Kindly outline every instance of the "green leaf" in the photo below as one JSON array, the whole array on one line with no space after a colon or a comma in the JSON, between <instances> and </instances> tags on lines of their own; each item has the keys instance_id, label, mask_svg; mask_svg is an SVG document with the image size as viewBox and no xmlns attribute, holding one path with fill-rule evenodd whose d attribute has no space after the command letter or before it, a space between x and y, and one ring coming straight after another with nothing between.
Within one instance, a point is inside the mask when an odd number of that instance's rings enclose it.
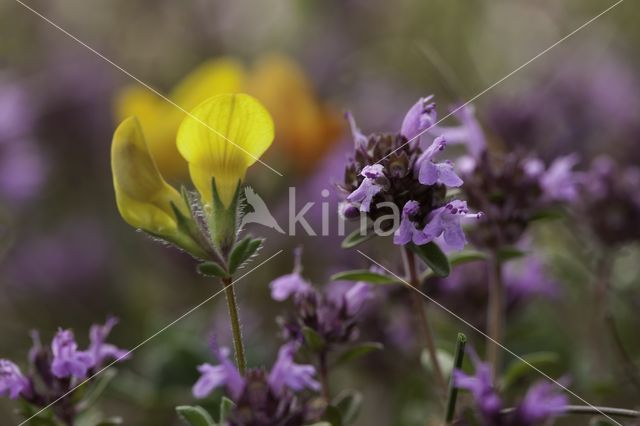
<instances>
[{"instance_id":1,"label":"green leaf","mask_svg":"<svg viewBox=\"0 0 640 426\"><path fill-rule=\"evenodd\" d=\"M362 235L359 227L347 236L345 238L342 242L341 246L346 249L354 247L374 237L376 234L372 232L368 232L364 235ZM371 230L366 230L369 231Z\"/></svg>"},{"instance_id":2,"label":"green leaf","mask_svg":"<svg viewBox=\"0 0 640 426\"><path fill-rule=\"evenodd\" d=\"M94 405L107 387L117 374L117 369L113 368L109 368L100 374L93 384L93 385L78 405L77 410L81 412L89 408Z\"/></svg>"},{"instance_id":3,"label":"green leaf","mask_svg":"<svg viewBox=\"0 0 640 426\"><path fill-rule=\"evenodd\" d=\"M252 240L251 237L246 237L234 246L229 256L229 260L228 264L230 273L233 274L244 260L245 259L244 254Z\"/></svg>"},{"instance_id":4,"label":"green leaf","mask_svg":"<svg viewBox=\"0 0 640 426\"><path fill-rule=\"evenodd\" d=\"M356 391L344 391L334 399L333 404L341 413L342 424L346 426L355 423L360 413L363 400L362 394Z\"/></svg>"},{"instance_id":5,"label":"green leaf","mask_svg":"<svg viewBox=\"0 0 640 426\"><path fill-rule=\"evenodd\" d=\"M122 418L118 417L110 417L112 418L105 419L96 424L95 426L115 426L120 425L124 423Z\"/></svg>"},{"instance_id":6,"label":"green leaf","mask_svg":"<svg viewBox=\"0 0 640 426\"><path fill-rule=\"evenodd\" d=\"M222 425L226 424L227 419L229 415L232 411L235 406L235 403L228 398L223 396L220 405L220 416L219 423Z\"/></svg>"},{"instance_id":7,"label":"green leaf","mask_svg":"<svg viewBox=\"0 0 640 426\"><path fill-rule=\"evenodd\" d=\"M371 270L362 269L360 270L355 270L345 271L332 275L330 279L333 281L343 280L352 281L362 281L367 282L373 284L397 284L400 282L397 278L383 274L378 273L370 271Z\"/></svg>"},{"instance_id":8,"label":"green leaf","mask_svg":"<svg viewBox=\"0 0 640 426\"><path fill-rule=\"evenodd\" d=\"M435 276L441 277L445 277L449 275L451 270L451 266L447 257L436 243L432 242L419 246L411 244L411 248L424 262L433 272Z\"/></svg>"},{"instance_id":9,"label":"green leaf","mask_svg":"<svg viewBox=\"0 0 640 426\"><path fill-rule=\"evenodd\" d=\"M527 253L515 247L503 247L498 250L497 255L499 261L504 262L526 256Z\"/></svg>"},{"instance_id":10,"label":"green leaf","mask_svg":"<svg viewBox=\"0 0 640 426\"><path fill-rule=\"evenodd\" d=\"M203 408L199 406L176 406L176 411L181 418L187 425L192 426L216 426L213 420L207 411Z\"/></svg>"},{"instance_id":11,"label":"green leaf","mask_svg":"<svg viewBox=\"0 0 640 426\"><path fill-rule=\"evenodd\" d=\"M314 351L320 351L325 347L326 343L323 337L314 330L308 327L303 327L302 331L305 341L310 348Z\"/></svg>"},{"instance_id":12,"label":"green leaf","mask_svg":"<svg viewBox=\"0 0 640 426\"><path fill-rule=\"evenodd\" d=\"M359 358L373 351L381 350L385 347L381 343L375 342L364 342L350 348L344 351L338 358L334 364L337 365L349 362Z\"/></svg>"},{"instance_id":13,"label":"green leaf","mask_svg":"<svg viewBox=\"0 0 640 426\"><path fill-rule=\"evenodd\" d=\"M511 363L507 369L503 377L503 387L506 389L528 375L533 371L530 365L542 370L547 367L557 364L559 358L556 353L547 351L543 352L538 352L525 355Z\"/></svg>"},{"instance_id":14,"label":"green leaf","mask_svg":"<svg viewBox=\"0 0 640 426\"><path fill-rule=\"evenodd\" d=\"M326 409L324 415L324 419L328 421L332 426L343 426L344 424L342 420L342 414L340 410L335 406L329 405Z\"/></svg>"},{"instance_id":15,"label":"green leaf","mask_svg":"<svg viewBox=\"0 0 640 426\"><path fill-rule=\"evenodd\" d=\"M197 271L201 274L205 276L209 276L221 278L228 278L229 274L218 264L214 262L209 261L201 263L197 266Z\"/></svg>"},{"instance_id":16,"label":"green leaf","mask_svg":"<svg viewBox=\"0 0 640 426\"><path fill-rule=\"evenodd\" d=\"M449 262L452 267L471 262L482 260L486 260L488 257L486 254L479 251L472 250L468 250L451 254L449 257ZM433 270L429 269L421 274L420 279L424 280L435 276Z\"/></svg>"}]
</instances>

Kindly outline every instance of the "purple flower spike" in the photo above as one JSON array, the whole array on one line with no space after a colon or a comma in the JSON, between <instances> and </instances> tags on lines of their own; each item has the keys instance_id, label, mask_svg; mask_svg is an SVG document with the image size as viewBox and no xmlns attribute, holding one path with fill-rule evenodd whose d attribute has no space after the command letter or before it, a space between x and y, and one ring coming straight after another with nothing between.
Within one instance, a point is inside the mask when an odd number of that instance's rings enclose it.
<instances>
[{"instance_id":1,"label":"purple flower spike","mask_svg":"<svg viewBox=\"0 0 640 426\"><path fill-rule=\"evenodd\" d=\"M423 232L425 239L424 243L432 241L443 235L445 244L450 248L456 250L463 250L466 240L461 224L461 218L474 218L478 219L482 217L482 213L469 213L466 201L457 200L453 200L446 205L434 211L430 214L428 224L424 227Z\"/></svg>"},{"instance_id":2,"label":"purple flower spike","mask_svg":"<svg viewBox=\"0 0 640 426\"><path fill-rule=\"evenodd\" d=\"M360 310L364 304L366 300L372 297L370 285L363 282L358 282L346 291L344 295L344 305L348 315L356 315Z\"/></svg>"},{"instance_id":3,"label":"purple flower spike","mask_svg":"<svg viewBox=\"0 0 640 426\"><path fill-rule=\"evenodd\" d=\"M499 415L502 406L502 402L499 396L496 392L492 380L492 370L490 364L481 362L476 352L472 348L468 348L467 352L474 366L475 371L474 375L468 375L460 370L454 370L453 375L454 385L459 388L468 390L472 395L477 406L482 415L489 420Z\"/></svg>"},{"instance_id":4,"label":"purple flower spike","mask_svg":"<svg viewBox=\"0 0 640 426\"><path fill-rule=\"evenodd\" d=\"M294 252L294 269L292 273L284 275L270 282L271 296L275 301L283 301L291 297L298 298L311 291L312 287L310 283L303 278L301 274L302 270L301 260L302 252L300 248L297 248Z\"/></svg>"},{"instance_id":5,"label":"purple flower spike","mask_svg":"<svg viewBox=\"0 0 640 426\"><path fill-rule=\"evenodd\" d=\"M419 182L425 185L434 185L438 183L451 187L458 187L462 185L463 181L454 171L453 165L449 160L441 163L434 163L433 159L439 152L444 150L446 146L446 141L444 137L440 136L435 139L430 147L426 149L418 159L417 163L418 171L418 176Z\"/></svg>"},{"instance_id":6,"label":"purple flower spike","mask_svg":"<svg viewBox=\"0 0 640 426\"><path fill-rule=\"evenodd\" d=\"M26 392L30 389L30 382L21 372L18 366L9 360L4 359L0 359L0 396L7 396L11 399L15 400L22 394Z\"/></svg>"},{"instance_id":7,"label":"purple flower spike","mask_svg":"<svg viewBox=\"0 0 640 426\"><path fill-rule=\"evenodd\" d=\"M422 231L417 229L415 224L412 220L412 217L416 215L419 211L420 205L415 201L411 200L406 202L403 208L400 225L394 234L394 244L399 245L405 245L412 241L416 244L420 245L424 244L426 240Z\"/></svg>"},{"instance_id":8,"label":"purple flower spike","mask_svg":"<svg viewBox=\"0 0 640 426\"><path fill-rule=\"evenodd\" d=\"M526 425L536 425L544 422L565 412L569 402L567 396L559 392L559 388L554 383L548 382L538 382L531 387L527 392L524 398L516 408L515 416L519 424Z\"/></svg>"},{"instance_id":9,"label":"purple flower spike","mask_svg":"<svg viewBox=\"0 0 640 426\"><path fill-rule=\"evenodd\" d=\"M89 352L82 351L78 351L78 346L75 340L72 330L64 330L60 329L55 336L52 342L52 346L53 360L51 366L51 370L54 375L59 378L64 378L72 376L81 379L85 378L89 369L95 366L95 360Z\"/></svg>"},{"instance_id":10,"label":"purple flower spike","mask_svg":"<svg viewBox=\"0 0 640 426\"><path fill-rule=\"evenodd\" d=\"M540 176L540 184L545 194L546 198L552 201L575 202L578 196L577 186L579 182L579 174L572 170L575 165L580 161L576 154L571 154L566 156L560 157L553 161L545 173Z\"/></svg>"},{"instance_id":11,"label":"purple flower spike","mask_svg":"<svg viewBox=\"0 0 640 426\"><path fill-rule=\"evenodd\" d=\"M103 361L109 359L122 360L129 357L129 351L117 348L115 345L106 343L106 340L112 329L118 322L117 318L113 317L109 317L104 325L92 325L90 332L90 345L88 351L93 357L96 366L102 365Z\"/></svg>"},{"instance_id":12,"label":"purple flower spike","mask_svg":"<svg viewBox=\"0 0 640 426\"><path fill-rule=\"evenodd\" d=\"M367 137L361 132L356 123L352 113L348 111L345 114L345 118L348 120L350 127L355 146L356 150L361 149L366 149L368 141Z\"/></svg>"},{"instance_id":13,"label":"purple flower spike","mask_svg":"<svg viewBox=\"0 0 640 426\"><path fill-rule=\"evenodd\" d=\"M364 178L360 186L347 197L348 201L360 204L360 211L365 212L369 212L372 199L384 188L377 181L385 178L383 165L377 164L372 164L364 167L360 174L364 177Z\"/></svg>"},{"instance_id":14,"label":"purple flower spike","mask_svg":"<svg viewBox=\"0 0 640 426\"><path fill-rule=\"evenodd\" d=\"M215 342L212 342L212 348L220 363L219 365L212 365L208 363L203 364L198 367L201 376L192 388L193 396L199 399L205 398L215 389L224 385L232 398L237 400L242 393L245 382L242 376L233 364L228 358L230 351L226 348L218 348Z\"/></svg>"},{"instance_id":15,"label":"purple flower spike","mask_svg":"<svg viewBox=\"0 0 640 426\"><path fill-rule=\"evenodd\" d=\"M402 124L400 132L406 139L410 141L418 136L435 124L437 117L434 101L432 103L433 95L431 95L425 98L420 98L409 110L405 116Z\"/></svg>"},{"instance_id":16,"label":"purple flower spike","mask_svg":"<svg viewBox=\"0 0 640 426\"><path fill-rule=\"evenodd\" d=\"M316 372L312 365L304 365L293 363L293 357L296 351L295 345L290 343L281 347L278 354L278 358L271 371L268 378L268 382L272 390L276 395L281 396L285 387L295 391L299 391L308 388L316 391L320 389L320 383L312 378Z\"/></svg>"}]
</instances>

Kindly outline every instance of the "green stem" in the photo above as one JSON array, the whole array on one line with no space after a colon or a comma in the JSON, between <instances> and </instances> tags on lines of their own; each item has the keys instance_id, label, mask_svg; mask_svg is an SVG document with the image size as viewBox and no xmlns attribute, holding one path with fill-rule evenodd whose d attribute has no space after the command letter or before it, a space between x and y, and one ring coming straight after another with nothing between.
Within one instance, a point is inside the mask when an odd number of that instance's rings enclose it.
<instances>
[{"instance_id":1,"label":"green stem","mask_svg":"<svg viewBox=\"0 0 640 426\"><path fill-rule=\"evenodd\" d=\"M328 375L327 354L326 350L322 350L322 351L319 355L319 375L321 383L323 396L329 405L330 397L329 382Z\"/></svg>"},{"instance_id":2,"label":"green stem","mask_svg":"<svg viewBox=\"0 0 640 426\"><path fill-rule=\"evenodd\" d=\"M458 389L454 384L453 372L457 369L461 369L464 358L464 352L467 340L465 335L462 333L458 333L455 352L454 363L454 368L451 375L449 385L449 392L446 406L445 417L446 424L451 424L454 418Z\"/></svg>"},{"instance_id":3,"label":"green stem","mask_svg":"<svg viewBox=\"0 0 640 426\"><path fill-rule=\"evenodd\" d=\"M426 311L423 305L423 301L420 295L417 291L411 290L411 296L412 300L422 334L425 345L429 354L436 380L441 391L440 393L443 401L447 393L448 389L437 355L437 349ZM415 257L413 252L406 246L403 251L403 255L406 273L408 277L410 285L415 289L419 289L419 280L415 262Z\"/></svg>"},{"instance_id":4,"label":"green stem","mask_svg":"<svg viewBox=\"0 0 640 426\"><path fill-rule=\"evenodd\" d=\"M244 348L238 311L238 304L236 298L234 289L231 278L224 278L222 281L225 291L231 326L233 337L234 349L237 367L241 375L245 375L246 364Z\"/></svg>"},{"instance_id":5,"label":"green stem","mask_svg":"<svg viewBox=\"0 0 640 426\"><path fill-rule=\"evenodd\" d=\"M598 406L568 405L562 408L565 414L584 414L593 415L604 414L608 416L615 416L633 418L640 418L640 411L612 407ZM507 414L513 412L515 408L508 408L501 411L502 414Z\"/></svg>"},{"instance_id":6,"label":"green stem","mask_svg":"<svg viewBox=\"0 0 640 426\"><path fill-rule=\"evenodd\" d=\"M502 279L502 269L498 256L494 253L491 257L488 263L489 269L489 296L487 312L487 328L489 339L487 343L487 360L492 367L494 380L498 376L502 362L501 357L502 353L498 343L502 343L504 333L505 303L504 287Z\"/></svg>"}]
</instances>

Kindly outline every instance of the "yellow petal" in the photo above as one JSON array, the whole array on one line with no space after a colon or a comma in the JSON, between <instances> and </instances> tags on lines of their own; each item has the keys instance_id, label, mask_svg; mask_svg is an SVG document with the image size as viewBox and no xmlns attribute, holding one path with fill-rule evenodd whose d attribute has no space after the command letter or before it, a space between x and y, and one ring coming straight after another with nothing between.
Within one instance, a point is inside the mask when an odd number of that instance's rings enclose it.
<instances>
[{"instance_id":1,"label":"yellow petal","mask_svg":"<svg viewBox=\"0 0 640 426\"><path fill-rule=\"evenodd\" d=\"M114 133L111 150L111 161L115 193L119 212L127 223L134 227L139 228L158 235L171 236L176 233L177 225L171 205L171 201L179 208L186 212L186 205L179 193L164 181L148 149L139 121L132 117L123 121Z\"/></svg>"},{"instance_id":2,"label":"yellow petal","mask_svg":"<svg viewBox=\"0 0 640 426\"><path fill-rule=\"evenodd\" d=\"M175 144L175 137L180 122L184 116L183 112L146 88L139 86L134 86L123 89L116 99L116 115L119 121L132 116L137 117L145 131L147 138L149 150L162 176L173 182L187 181L188 177L187 165L179 154Z\"/></svg>"},{"instance_id":3,"label":"yellow petal","mask_svg":"<svg viewBox=\"0 0 640 426\"><path fill-rule=\"evenodd\" d=\"M170 98L187 111L189 111L205 100L213 96L226 93L235 93L241 91L245 80L245 72L241 63L232 58L221 58L208 60L189 73L174 89Z\"/></svg>"},{"instance_id":4,"label":"yellow petal","mask_svg":"<svg viewBox=\"0 0 640 426\"><path fill-rule=\"evenodd\" d=\"M270 146L274 137L274 125L271 117L265 108L254 98L245 94L225 94L208 99L196 107L184 120L180 126L177 138L178 150L188 163L192 181L205 203L209 204L212 200L211 180L215 177L218 191L224 205L229 206L234 194L238 181L243 179L246 171Z\"/></svg>"},{"instance_id":5,"label":"yellow petal","mask_svg":"<svg viewBox=\"0 0 640 426\"><path fill-rule=\"evenodd\" d=\"M333 146L341 132L341 119L318 100L311 83L300 66L288 57L278 54L268 54L263 56L257 62L247 84L247 91L261 101L273 116L276 124L276 136L282 149L286 150L290 157L295 159L294 166L301 172L308 172L319 163L319 159Z\"/></svg>"}]
</instances>

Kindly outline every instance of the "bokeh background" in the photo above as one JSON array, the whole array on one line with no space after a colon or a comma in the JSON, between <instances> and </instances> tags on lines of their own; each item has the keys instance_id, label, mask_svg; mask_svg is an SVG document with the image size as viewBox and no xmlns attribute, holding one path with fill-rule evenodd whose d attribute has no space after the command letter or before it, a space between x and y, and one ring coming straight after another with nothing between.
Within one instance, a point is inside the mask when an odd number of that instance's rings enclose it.
<instances>
[{"instance_id":1,"label":"bokeh background","mask_svg":"<svg viewBox=\"0 0 640 426\"><path fill-rule=\"evenodd\" d=\"M167 0L45 0L26 3L139 79L167 95L190 72L207 60L224 58L242 63L252 91L262 97L277 121L276 141L263 160L285 174L282 178L257 164L246 178L280 219L287 216L287 187L296 186L299 204L309 201L336 203L332 183L342 179L344 154L352 144L342 120L342 111L352 110L365 132L397 130L405 112L419 97L434 93L442 115L449 106L468 100L612 4L603 0L388 1L376 0L194 0L178 2ZM112 188L109 155L111 136L121 113L118 106L126 89L139 83L13 0L4 0L0 6L0 356L22 361L30 345L29 330L38 328L47 341L58 327L72 327L83 343L90 325L113 313L122 320L111 338L122 347L132 347L219 289L217 283L197 275L188 256L158 244L127 226L118 215ZM475 101L477 114L492 143L504 149L526 148L547 159L578 152L583 168L598 154L608 154L622 164L640 164L640 96L638 3L628 0ZM543 368L552 375L568 374L577 393L593 403L632 406L639 398L608 344L600 345L589 324L594 308L592 293L594 270L588 239L563 219L538 227L533 234L552 292L539 291L511 311L506 344L518 354L552 353ZM102 400L102 411L123 416L129 425L178 425L173 406L195 402L189 389L197 377L196 365L208 359L207 338L214 331L225 344L230 344L224 301L219 296L139 349L119 370L119 374ZM364 338L383 340L385 350L333 374L334 387L360 389L366 397L359 424L422 425L430 410L423 402L429 390L429 371L421 363L413 324L400 296L379 291L363 326ZM280 341L275 317L288 308L269 299L268 282L292 268L292 249L303 243L305 274L321 286L334 271L367 265L359 255L340 249L339 237L284 236L256 226L252 232L270 237L261 260L282 248L284 253L237 284L250 365L271 365ZM613 277L613 310L627 352L638 355L639 253L632 243L617 252ZM439 346L450 351L457 331L467 331L472 343L481 348L483 339L446 314L434 308ZM470 318L485 307L485 297L462 294L451 305ZM366 250L389 265L400 265L390 251L372 243ZM13 403L0 399L0 424L11 424ZM308 216L319 222L319 203ZM320 194L323 189L333 190L328 200ZM458 281L474 274L459 273Z\"/></svg>"}]
</instances>

